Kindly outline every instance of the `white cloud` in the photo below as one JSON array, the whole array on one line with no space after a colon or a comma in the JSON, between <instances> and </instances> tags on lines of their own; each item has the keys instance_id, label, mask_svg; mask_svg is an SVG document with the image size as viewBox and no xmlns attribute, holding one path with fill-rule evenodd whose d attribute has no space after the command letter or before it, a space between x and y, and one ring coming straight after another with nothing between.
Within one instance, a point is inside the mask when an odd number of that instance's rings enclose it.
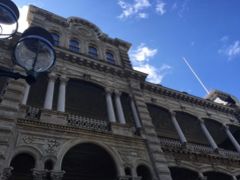
<instances>
[{"instance_id":1,"label":"white cloud","mask_svg":"<svg viewBox=\"0 0 240 180\"><path fill-rule=\"evenodd\" d=\"M224 36L219 40L222 42L227 42L229 39L229 37L225 35L226 36Z\"/></svg>"},{"instance_id":2,"label":"white cloud","mask_svg":"<svg viewBox=\"0 0 240 180\"><path fill-rule=\"evenodd\" d=\"M146 18L148 14L141 12L145 9L151 6L150 2L148 1L150 0L134 0L134 3L132 4L128 3L123 0L118 0L118 5L122 8L122 12L118 17L121 19L136 15L138 17L142 18Z\"/></svg>"},{"instance_id":3,"label":"white cloud","mask_svg":"<svg viewBox=\"0 0 240 180\"><path fill-rule=\"evenodd\" d=\"M18 22L19 26L18 30L19 32L23 32L25 30L29 27L29 25L27 21L27 15L29 7L30 6L24 5L23 7L19 7L19 11L20 15Z\"/></svg>"},{"instance_id":4,"label":"white cloud","mask_svg":"<svg viewBox=\"0 0 240 180\"><path fill-rule=\"evenodd\" d=\"M162 1L158 1L156 7L156 12L160 14L161 15L165 14L166 12L166 8L165 10L166 3L165 3Z\"/></svg>"},{"instance_id":5,"label":"white cloud","mask_svg":"<svg viewBox=\"0 0 240 180\"><path fill-rule=\"evenodd\" d=\"M143 18L144 19L148 18L148 14L144 13L139 13L138 16L139 18Z\"/></svg>"},{"instance_id":6,"label":"white cloud","mask_svg":"<svg viewBox=\"0 0 240 180\"><path fill-rule=\"evenodd\" d=\"M226 52L227 52L228 57L231 59L237 56L240 56L240 41L236 41L228 47Z\"/></svg>"},{"instance_id":7,"label":"white cloud","mask_svg":"<svg viewBox=\"0 0 240 180\"><path fill-rule=\"evenodd\" d=\"M154 57L157 54L158 50L153 48L153 49L148 47L143 43L142 43L135 49L137 50L132 50L130 53L130 59L132 60L133 66L134 69L145 73L148 74L147 81L158 84L161 83L166 74L168 74L171 68L169 65L163 64L160 68L154 67L154 66L150 64L150 59Z\"/></svg>"},{"instance_id":8,"label":"white cloud","mask_svg":"<svg viewBox=\"0 0 240 180\"><path fill-rule=\"evenodd\" d=\"M157 68L147 63L145 64L140 64L139 66L135 66L133 67L134 69L145 73L148 74L147 79L147 81L157 84L161 83L164 77L168 74L170 69L171 69L171 67L167 65L163 65L159 68Z\"/></svg>"},{"instance_id":9,"label":"white cloud","mask_svg":"<svg viewBox=\"0 0 240 180\"><path fill-rule=\"evenodd\" d=\"M137 48L137 49L132 51L130 55L132 59L132 60L141 62L146 61L150 60L148 59L156 55L157 53L157 49L152 49L148 47L143 43L141 43Z\"/></svg>"},{"instance_id":10,"label":"white cloud","mask_svg":"<svg viewBox=\"0 0 240 180\"><path fill-rule=\"evenodd\" d=\"M227 55L226 56L228 57L228 60L231 60L237 57L240 57L240 41L238 40L237 40L231 44L227 46L226 45L222 48L217 51L221 54Z\"/></svg>"}]
</instances>

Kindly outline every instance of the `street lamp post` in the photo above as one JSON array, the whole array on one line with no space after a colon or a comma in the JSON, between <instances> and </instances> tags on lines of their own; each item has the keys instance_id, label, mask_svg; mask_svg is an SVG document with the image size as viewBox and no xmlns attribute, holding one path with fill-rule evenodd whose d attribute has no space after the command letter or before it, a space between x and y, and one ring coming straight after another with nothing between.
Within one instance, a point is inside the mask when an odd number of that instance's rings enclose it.
<instances>
[{"instance_id":1,"label":"street lamp post","mask_svg":"<svg viewBox=\"0 0 240 180\"><path fill-rule=\"evenodd\" d=\"M0 76L4 76L16 79L25 79L28 84L31 84L35 82L38 74L46 71L54 65L56 57L55 52L53 46L54 42L52 37L50 33L44 29L40 27L31 27L25 30L20 38L14 48L13 57L13 63L21 67L26 71L26 75L15 72L9 71L11 70L0 69ZM15 29L6 33L5 29L9 29L8 25L16 24L16 28L18 27L17 22L19 15L18 10L16 6L12 1L8 0L0 0L0 39L4 39L13 35L18 29Z\"/></svg>"}]
</instances>

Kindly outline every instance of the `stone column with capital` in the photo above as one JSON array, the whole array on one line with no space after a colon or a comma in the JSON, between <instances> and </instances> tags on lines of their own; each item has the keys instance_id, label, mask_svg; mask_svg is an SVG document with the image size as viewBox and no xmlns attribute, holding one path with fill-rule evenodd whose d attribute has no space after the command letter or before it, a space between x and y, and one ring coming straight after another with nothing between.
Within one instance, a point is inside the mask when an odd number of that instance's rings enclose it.
<instances>
[{"instance_id":1,"label":"stone column with capital","mask_svg":"<svg viewBox=\"0 0 240 180\"><path fill-rule=\"evenodd\" d=\"M47 175L47 170L44 170L32 169L33 180L45 180L45 179Z\"/></svg>"},{"instance_id":2,"label":"stone column with capital","mask_svg":"<svg viewBox=\"0 0 240 180\"><path fill-rule=\"evenodd\" d=\"M218 150L218 146L209 132L205 124L203 119L200 119L200 125L203 132L207 139L214 151L217 151Z\"/></svg>"},{"instance_id":3,"label":"stone column with capital","mask_svg":"<svg viewBox=\"0 0 240 180\"><path fill-rule=\"evenodd\" d=\"M110 122L116 122L116 119L113 105L112 100L112 92L108 89L106 89L106 95L107 109L108 117Z\"/></svg>"},{"instance_id":4,"label":"stone column with capital","mask_svg":"<svg viewBox=\"0 0 240 180\"><path fill-rule=\"evenodd\" d=\"M57 110L63 112L65 112L65 104L66 90L66 86L68 79L66 76L61 76L60 79L59 91L58 98Z\"/></svg>"},{"instance_id":5,"label":"stone column with capital","mask_svg":"<svg viewBox=\"0 0 240 180\"><path fill-rule=\"evenodd\" d=\"M22 100L22 104L25 105L27 104L28 96L29 96L30 86L29 84L26 84L24 92L24 95Z\"/></svg>"},{"instance_id":6,"label":"stone column with capital","mask_svg":"<svg viewBox=\"0 0 240 180\"><path fill-rule=\"evenodd\" d=\"M232 134L231 131L230 131L228 126L224 125L224 128L227 135L230 140L238 152L239 154L240 152L240 146L238 142Z\"/></svg>"},{"instance_id":7,"label":"stone column with capital","mask_svg":"<svg viewBox=\"0 0 240 180\"><path fill-rule=\"evenodd\" d=\"M133 114L134 120L136 127L137 128L141 128L142 126L138 115L136 107L134 102L133 97L129 97L131 98L131 107Z\"/></svg>"},{"instance_id":8,"label":"stone column with capital","mask_svg":"<svg viewBox=\"0 0 240 180\"><path fill-rule=\"evenodd\" d=\"M7 180L11 177L12 173L13 167L7 167L9 168L5 168L2 170L2 174L0 174L0 176L1 180Z\"/></svg>"},{"instance_id":9,"label":"stone column with capital","mask_svg":"<svg viewBox=\"0 0 240 180\"><path fill-rule=\"evenodd\" d=\"M176 113L172 111L171 114L171 119L174 126L180 139L182 145L186 145L187 141L185 136L177 120L176 119L176 115L175 117Z\"/></svg>"},{"instance_id":10,"label":"stone column with capital","mask_svg":"<svg viewBox=\"0 0 240 180\"><path fill-rule=\"evenodd\" d=\"M51 110L52 108L53 101L53 97L55 82L57 76L53 73L52 73L50 74L49 75L49 79L47 89L46 96L45 94L44 108L47 109Z\"/></svg>"},{"instance_id":11,"label":"stone column with capital","mask_svg":"<svg viewBox=\"0 0 240 180\"><path fill-rule=\"evenodd\" d=\"M52 169L51 173L50 177L51 175L51 180L62 180L63 177L65 173L65 171L53 171Z\"/></svg>"},{"instance_id":12,"label":"stone column with capital","mask_svg":"<svg viewBox=\"0 0 240 180\"><path fill-rule=\"evenodd\" d=\"M121 93L119 91L115 91L115 101L117 112L118 118L121 124L126 124L126 122L122 106L120 97Z\"/></svg>"}]
</instances>

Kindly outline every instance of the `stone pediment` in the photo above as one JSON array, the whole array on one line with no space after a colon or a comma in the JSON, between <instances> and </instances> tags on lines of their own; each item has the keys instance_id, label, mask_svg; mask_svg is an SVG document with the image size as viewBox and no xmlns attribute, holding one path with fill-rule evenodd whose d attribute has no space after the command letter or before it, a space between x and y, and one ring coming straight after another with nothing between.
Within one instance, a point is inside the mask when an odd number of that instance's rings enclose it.
<instances>
[{"instance_id":1,"label":"stone pediment","mask_svg":"<svg viewBox=\"0 0 240 180\"><path fill-rule=\"evenodd\" d=\"M85 37L88 38L99 39L99 37L103 35L102 31L94 24L84 19L77 17L71 17L67 18L67 23L69 24L69 28L76 34L79 36Z\"/></svg>"}]
</instances>

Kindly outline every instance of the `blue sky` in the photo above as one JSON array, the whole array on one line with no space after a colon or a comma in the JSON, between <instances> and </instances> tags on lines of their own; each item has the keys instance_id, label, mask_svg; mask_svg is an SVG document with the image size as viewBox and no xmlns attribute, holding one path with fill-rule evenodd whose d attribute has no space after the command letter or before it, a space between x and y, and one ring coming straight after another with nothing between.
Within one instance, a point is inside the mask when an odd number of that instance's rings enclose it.
<instances>
[{"instance_id":1,"label":"blue sky","mask_svg":"<svg viewBox=\"0 0 240 180\"><path fill-rule=\"evenodd\" d=\"M203 97L207 94L182 59L182 57L185 57L199 76L209 91L216 89L230 93L240 99L240 40L240 0L70 0L66 1L52 0L13 0L22 11L24 5L32 4L64 17L77 16L84 18L94 23L104 32L113 38L117 37L132 43L132 47L129 53L134 67L138 70L150 73L148 80L154 83L160 84L180 91L184 91L197 96Z\"/></svg>"}]
</instances>

